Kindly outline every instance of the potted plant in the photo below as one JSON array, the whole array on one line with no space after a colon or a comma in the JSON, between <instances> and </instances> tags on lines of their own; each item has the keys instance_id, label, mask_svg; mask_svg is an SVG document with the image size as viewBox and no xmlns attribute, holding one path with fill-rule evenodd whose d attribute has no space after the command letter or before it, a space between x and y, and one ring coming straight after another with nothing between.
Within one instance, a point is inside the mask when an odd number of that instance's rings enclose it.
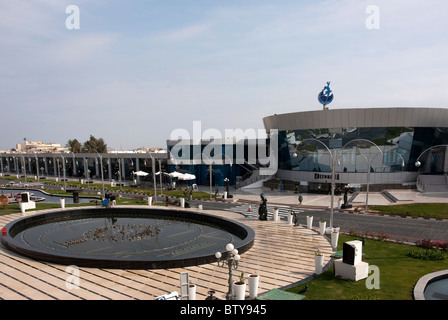
<instances>
[{"instance_id":1,"label":"potted plant","mask_svg":"<svg viewBox=\"0 0 448 320\"><path fill-rule=\"evenodd\" d=\"M308 229L312 229L313 220L313 216L307 216L307 227Z\"/></svg>"},{"instance_id":2,"label":"potted plant","mask_svg":"<svg viewBox=\"0 0 448 320\"><path fill-rule=\"evenodd\" d=\"M334 227L331 234L331 242L332 248L333 250L337 250L339 234L339 227Z\"/></svg>"},{"instance_id":3,"label":"potted plant","mask_svg":"<svg viewBox=\"0 0 448 320\"><path fill-rule=\"evenodd\" d=\"M289 214L287 216L288 224L291 225L293 224L294 213L293 210L289 210Z\"/></svg>"},{"instance_id":4,"label":"potted plant","mask_svg":"<svg viewBox=\"0 0 448 320\"><path fill-rule=\"evenodd\" d=\"M189 300L196 300L196 285L191 283L189 285L189 289L188 294Z\"/></svg>"},{"instance_id":5,"label":"potted plant","mask_svg":"<svg viewBox=\"0 0 448 320\"><path fill-rule=\"evenodd\" d=\"M321 235L324 235L325 234L326 226L326 220L322 218L321 218L319 222L319 230Z\"/></svg>"},{"instance_id":6,"label":"potted plant","mask_svg":"<svg viewBox=\"0 0 448 320\"><path fill-rule=\"evenodd\" d=\"M244 276L244 272L242 272L240 276L240 277L239 281L237 281L233 282L232 289L233 289L233 293L235 296L235 300L245 300L246 282L245 284Z\"/></svg>"},{"instance_id":7,"label":"potted plant","mask_svg":"<svg viewBox=\"0 0 448 320\"><path fill-rule=\"evenodd\" d=\"M318 275L322 273L324 259L324 255L321 253L319 249L315 252L315 274Z\"/></svg>"},{"instance_id":8,"label":"potted plant","mask_svg":"<svg viewBox=\"0 0 448 320\"><path fill-rule=\"evenodd\" d=\"M249 274L248 278L249 290L250 299L255 299L258 295L259 279L259 275L255 274Z\"/></svg>"},{"instance_id":9,"label":"potted plant","mask_svg":"<svg viewBox=\"0 0 448 320\"><path fill-rule=\"evenodd\" d=\"M278 221L278 215L279 211L278 207L274 207L273 218L274 221Z\"/></svg>"},{"instance_id":10,"label":"potted plant","mask_svg":"<svg viewBox=\"0 0 448 320\"><path fill-rule=\"evenodd\" d=\"M19 206L21 211L21 213L25 213L26 211L26 209L24 204L25 203L19 202Z\"/></svg>"}]
</instances>

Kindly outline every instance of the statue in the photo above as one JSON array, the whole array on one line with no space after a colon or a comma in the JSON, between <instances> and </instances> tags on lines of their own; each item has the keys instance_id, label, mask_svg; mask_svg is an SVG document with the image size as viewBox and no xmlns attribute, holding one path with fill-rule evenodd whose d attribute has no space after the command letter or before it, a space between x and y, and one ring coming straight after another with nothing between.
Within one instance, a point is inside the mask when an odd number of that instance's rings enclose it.
<instances>
[{"instance_id":1,"label":"statue","mask_svg":"<svg viewBox=\"0 0 448 320\"><path fill-rule=\"evenodd\" d=\"M293 220L294 226L298 226L299 224L299 218L298 213L297 213L293 211L291 211L291 215L293 215Z\"/></svg>"},{"instance_id":2,"label":"statue","mask_svg":"<svg viewBox=\"0 0 448 320\"><path fill-rule=\"evenodd\" d=\"M190 204L190 200L192 200L192 189L189 190L188 188L186 189L184 189L184 199L185 201L184 206L185 208L189 208L191 207Z\"/></svg>"},{"instance_id":3,"label":"statue","mask_svg":"<svg viewBox=\"0 0 448 320\"><path fill-rule=\"evenodd\" d=\"M266 206L267 199L265 198L263 193L260 195L262 203L260 205L258 213L259 213L259 220L266 221L267 219L267 204Z\"/></svg>"},{"instance_id":4,"label":"statue","mask_svg":"<svg viewBox=\"0 0 448 320\"><path fill-rule=\"evenodd\" d=\"M348 184L343 187L344 194L343 199L344 199L344 203L342 204L341 208L344 209L352 208L352 205L348 203L348 192L351 192L352 190L351 186Z\"/></svg>"}]
</instances>

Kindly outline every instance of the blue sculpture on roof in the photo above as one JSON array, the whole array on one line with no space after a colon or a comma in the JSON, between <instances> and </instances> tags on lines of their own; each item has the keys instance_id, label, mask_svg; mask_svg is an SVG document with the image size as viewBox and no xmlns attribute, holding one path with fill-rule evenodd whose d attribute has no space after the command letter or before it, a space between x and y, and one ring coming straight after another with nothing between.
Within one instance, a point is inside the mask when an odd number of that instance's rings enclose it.
<instances>
[{"instance_id":1,"label":"blue sculpture on roof","mask_svg":"<svg viewBox=\"0 0 448 320\"><path fill-rule=\"evenodd\" d=\"M330 104L333 100L334 96L331 89L330 88L330 82L327 82L327 84L319 94L318 97L319 102L323 105L324 109L328 109L326 107L326 105Z\"/></svg>"}]
</instances>

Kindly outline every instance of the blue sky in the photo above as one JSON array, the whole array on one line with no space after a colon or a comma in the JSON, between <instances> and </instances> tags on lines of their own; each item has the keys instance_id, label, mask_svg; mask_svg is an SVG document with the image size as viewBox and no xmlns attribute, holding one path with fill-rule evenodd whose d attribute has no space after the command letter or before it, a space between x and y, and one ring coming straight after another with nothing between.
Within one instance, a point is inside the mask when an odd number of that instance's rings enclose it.
<instances>
[{"instance_id":1,"label":"blue sky","mask_svg":"<svg viewBox=\"0 0 448 320\"><path fill-rule=\"evenodd\" d=\"M448 82L448 21L446 17L448 2L444 0L391 0L387 1L339 0L317 1L282 0L163 0L16 0L0 2L0 104L2 115L0 149L9 149L26 139L64 144L70 139L87 140L91 134L106 141L109 147L126 150L141 147L164 147L173 130L181 128L192 133L193 121L201 121L202 130L213 128L224 133L225 129L263 129L262 118L273 114L322 109L316 97L327 81L331 81L335 97L330 109L400 106L421 106L444 107L448 106L445 86ZM66 29L66 8L74 4L80 9L80 30ZM367 5L374 5L379 9L380 29L366 29Z\"/></svg>"}]
</instances>

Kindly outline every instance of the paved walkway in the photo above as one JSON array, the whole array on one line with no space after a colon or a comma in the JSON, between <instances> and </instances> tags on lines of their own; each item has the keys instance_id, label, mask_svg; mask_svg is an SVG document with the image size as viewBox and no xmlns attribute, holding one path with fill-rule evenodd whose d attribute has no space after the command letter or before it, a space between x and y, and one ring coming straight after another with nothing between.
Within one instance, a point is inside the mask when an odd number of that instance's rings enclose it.
<instances>
[{"instance_id":1,"label":"paved walkway","mask_svg":"<svg viewBox=\"0 0 448 320\"><path fill-rule=\"evenodd\" d=\"M227 291L228 275L226 267L220 267L215 263L183 268L156 270L123 270L88 268L80 268L80 281L78 289L67 288L66 282L73 275L67 272L66 266L32 260L11 252L2 246L0 252L2 257L0 263L0 299L35 299L39 300L54 299L147 299L152 300L161 295L174 291L180 292L180 272L189 272L190 281L197 285L197 300L203 300L212 288L219 299L224 299ZM251 249L242 255L238 270L234 271L235 280L242 270L246 275L255 272L260 275L259 295L275 288L284 288L309 278L314 274L314 253L318 248L325 256L325 263L329 262L332 251L331 246L326 238L318 234L317 230L310 230L300 226L292 226L283 221L260 221L254 217L245 217L241 214L225 211L203 211L210 214L232 219L243 223L253 228L256 234L254 245ZM0 226L23 216L20 214L0 216ZM36 213L24 213L28 215Z\"/></svg>"}]
</instances>

